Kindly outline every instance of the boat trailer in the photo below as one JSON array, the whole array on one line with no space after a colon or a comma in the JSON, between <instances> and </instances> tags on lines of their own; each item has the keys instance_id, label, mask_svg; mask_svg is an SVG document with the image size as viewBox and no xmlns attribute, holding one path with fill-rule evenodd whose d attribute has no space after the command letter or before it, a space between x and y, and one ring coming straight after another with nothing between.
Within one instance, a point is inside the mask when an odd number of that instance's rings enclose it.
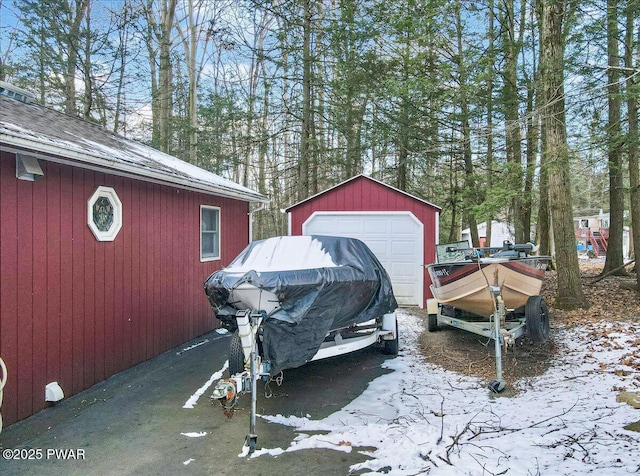
<instances>
[{"instance_id":1,"label":"boat trailer","mask_svg":"<svg viewBox=\"0 0 640 476\"><path fill-rule=\"evenodd\" d=\"M507 310L499 286L488 286L495 304L495 310L488 320L473 320L447 315L442 312L443 306L435 299L427 300L428 320L428 331L433 332L438 330L440 324L449 325L494 340L495 363L496 369L496 380L490 381L488 386L494 393L501 393L506 386L502 371L502 350L514 345L517 339L527 333L537 343L546 341L549 332L548 321L545 315L548 311L546 303L541 296L532 296L525 310L525 315L507 319L507 315L514 310Z\"/></svg>"},{"instance_id":2,"label":"boat trailer","mask_svg":"<svg viewBox=\"0 0 640 476\"><path fill-rule=\"evenodd\" d=\"M220 380L216 385L210 398L212 402L216 400L222 405L224 413L229 419L233 416L240 394L251 393L250 427L242 448L241 456L247 456L255 451L257 443L256 423L257 415L257 381L261 380L267 383L272 380L279 382L283 381L281 376L273 378L270 374L270 364L262 360L258 345L258 330L267 313L263 311L239 310L235 316L241 348L234 351L234 344L232 340L229 358L229 378ZM318 360L351 352L365 348L379 341L383 342L383 352L395 356L398 352L398 328L395 312L383 315L380 323L371 324L367 322L352 327L330 332L318 351L311 360Z\"/></svg>"},{"instance_id":3,"label":"boat trailer","mask_svg":"<svg viewBox=\"0 0 640 476\"><path fill-rule=\"evenodd\" d=\"M244 370L238 373L231 374L230 378L220 380L215 387L211 396L211 400L218 400L223 407L225 415L229 418L233 416L240 394L251 393L250 429L243 446L242 455L254 453L257 444L256 423L257 393L257 381L262 378L269 379L267 364L262 362L258 350L257 332L264 317L264 313L246 310L236 312L236 320L238 327L238 331L244 355L248 357L248 370L246 363Z\"/></svg>"}]
</instances>

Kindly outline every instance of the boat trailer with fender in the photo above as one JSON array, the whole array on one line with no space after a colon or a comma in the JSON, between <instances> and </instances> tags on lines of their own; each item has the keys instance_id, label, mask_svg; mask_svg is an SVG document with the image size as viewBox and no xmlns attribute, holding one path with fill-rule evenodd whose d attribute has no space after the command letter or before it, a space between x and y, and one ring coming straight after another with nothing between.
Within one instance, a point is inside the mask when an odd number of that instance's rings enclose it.
<instances>
[{"instance_id":1,"label":"boat trailer with fender","mask_svg":"<svg viewBox=\"0 0 640 476\"><path fill-rule=\"evenodd\" d=\"M489 388L496 393L502 392L506 386L502 371L502 350L515 345L517 339L527 334L536 343L545 342L549 332L548 319L541 318L540 314L548 312L546 303L541 296L534 296L531 302L528 322L526 316L508 318L509 313L500 294L500 288L491 286L490 290L494 297L496 305L496 311L490 316L489 320L475 320L463 317L455 317L446 313L455 314L455 310L439 304L435 298L427 301L428 319L428 331L433 332L439 330L441 325L446 325L464 330L494 340L496 375L496 380L489 382ZM532 332L532 329L538 329L537 333ZM535 311L540 308L539 314Z\"/></svg>"},{"instance_id":2,"label":"boat trailer with fender","mask_svg":"<svg viewBox=\"0 0 640 476\"><path fill-rule=\"evenodd\" d=\"M514 345L517 339L526 334L534 343L546 342L550 332L548 307L540 291L550 257L530 255L534 250L533 244L514 245L505 240L502 248L470 248L467 241L436 245L436 262L426 266L432 281L431 290L435 298L427 300L428 328L430 332L438 330L441 324L454 327L495 340L496 380L489 383L489 388L496 393L502 392L506 386L502 373L502 350Z\"/></svg>"},{"instance_id":3,"label":"boat trailer with fender","mask_svg":"<svg viewBox=\"0 0 640 476\"><path fill-rule=\"evenodd\" d=\"M229 378L220 380L215 387L211 396L212 401L216 400L222 405L224 413L230 419L233 415L240 395L250 393L250 427L243 446L241 456L249 455L255 451L257 442L256 424L257 412L257 384L259 380L266 382L274 380L278 383L282 383L282 371L276 378L271 375L269 362L263 360L260 350L260 340L259 329L266 315L264 311L241 310L236 313L237 331L232 335L229 350ZM390 355L397 355L399 349L398 326L395 312L386 314L382 318L330 332L311 361L319 360L356 351L380 342L384 353Z\"/></svg>"}]
</instances>

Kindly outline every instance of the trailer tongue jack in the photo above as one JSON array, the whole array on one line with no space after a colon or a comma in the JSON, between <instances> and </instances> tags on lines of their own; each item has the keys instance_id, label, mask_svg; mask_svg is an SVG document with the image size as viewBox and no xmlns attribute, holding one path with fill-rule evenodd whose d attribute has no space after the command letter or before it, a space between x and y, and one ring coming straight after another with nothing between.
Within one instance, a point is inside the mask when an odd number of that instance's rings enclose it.
<instances>
[{"instance_id":1,"label":"trailer tongue jack","mask_svg":"<svg viewBox=\"0 0 640 476\"><path fill-rule=\"evenodd\" d=\"M224 379L218 382L210 398L220 402L224 410L224 414L229 418L233 417L239 394L251 392L251 406L250 429L243 446L243 454L251 454L255 451L257 442L256 427L257 389L257 381L263 375L268 376L268 372L262 372L261 358L258 353L256 334L263 316L261 312L238 311L236 317L243 348L249 349L249 369L247 370L245 361L245 370L232 376L228 379Z\"/></svg>"},{"instance_id":2,"label":"trailer tongue jack","mask_svg":"<svg viewBox=\"0 0 640 476\"><path fill-rule=\"evenodd\" d=\"M505 316L506 314L504 302L500 292L500 288L496 286L490 286L490 290L494 298L496 311L491 317L493 324L493 333L496 367L496 380L491 381L488 385L489 389L495 393L501 393L506 387L502 372L502 347L507 345L501 329L505 324Z\"/></svg>"},{"instance_id":3,"label":"trailer tongue jack","mask_svg":"<svg viewBox=\"0 0 640 476\"><path fill-rule=\"evenodd\" d=\"M251 392L251 408L250 431L245 440L242 453L244 455L253 453L256 449L257 437L255 432L256 418L256 378L252 379L250 373L246 371L229 379L221 380L216 386L211 396L211 400L218 400L222 406L224 414L229 419L233 417L238 401L239 394L244 393Z\"/></svg>"}]
</instances>

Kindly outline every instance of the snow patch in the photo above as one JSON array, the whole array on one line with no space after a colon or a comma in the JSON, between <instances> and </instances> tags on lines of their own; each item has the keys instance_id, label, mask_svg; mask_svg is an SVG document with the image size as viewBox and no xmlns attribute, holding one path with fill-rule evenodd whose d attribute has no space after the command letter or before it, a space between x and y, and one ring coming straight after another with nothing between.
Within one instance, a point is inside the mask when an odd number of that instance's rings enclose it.
<instances>
[{"instance_id":1,"label":"snow patch","mask_svg":"<svg viewBox=\"0 0 640 476\"><path fill-rule=\"evenodd\" d=\"M209 380L192 395L182 407L185 408L192 409L196 405L198 400L203 393L215 382L221 378L224 372L228 367L228 359L221 369L213 374L212 375Z\"/></svg>"},{"instance_id":2,"label":"snow patch","mask_svg":"<svg viewBox=\"0 0 640 476\"><path fill-rule=\"evenodd\" d=\"M203 432L194 432L184 433L180 433L181 435L186 436L190 438L197 438L202 437L207 435L207 432L201 431Z\"/></svg>"}]
</instances>

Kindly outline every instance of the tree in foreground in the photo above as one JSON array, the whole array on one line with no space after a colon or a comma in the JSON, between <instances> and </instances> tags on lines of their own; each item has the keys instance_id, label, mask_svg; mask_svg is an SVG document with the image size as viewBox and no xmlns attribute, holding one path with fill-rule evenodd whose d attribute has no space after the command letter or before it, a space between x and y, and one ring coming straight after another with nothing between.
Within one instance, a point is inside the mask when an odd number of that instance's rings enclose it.
<instances>
[{"instance_id":1,"label":"tree in foreground","mask_svg":"<svg viewBox=\"0 0 640 476\"><path fill-rule=\"evenodd\" d=\"M542 39L540 54L540 85L542 96L542 112L543 148L544 162L548 168L550 207L556 252L558 283L556 306L563 309L587 308L589 305L583 293L576 250L573 223L570 178L569 150L567 144L564 95L564 64L565 36L563 32L563 21L566 13L564 0L542 0L540 4Z\"/></svg>"},{"instance_id":2,"label":"tree in foreground","mask_svg":"<svg viewBox=\"0 0 640 476\"><path fill-rule=\"evenodd\" d=\"M640 251L640 181L638 107L638 84L635 72L639 66L634 60L634 46L636 50L636 59L640 59L640 43L634 44L634 21L637 17L640 6L637 1L629 0L626 6L625 58L625 64L628 76L626 81L627 85L628 133L627 143L629 167L629 181L630 195L629 199L631 212L632 238L634 254L636 261L635 265L636 277L636 290L640 293L640 265L637 258Z\"/></svg>"},{"instance_id":3,"label":"tree in foreground","mask_svg":"<svg viewBox=\"0 0 640 476\"><path fill-rule=\"evenodd\" d=\"M602 274L611 273L618 275L626 275L627 273L623 266L623 216L624 206L623 161L624 143L622 139L621 124L620 65L618 13L618 0L607 0L607 43L608 67L607 71L608 111L607 136L607 150L609 173L609 201L610 213L609 236L605 263Z\"/></svg>"}]
</instances>

